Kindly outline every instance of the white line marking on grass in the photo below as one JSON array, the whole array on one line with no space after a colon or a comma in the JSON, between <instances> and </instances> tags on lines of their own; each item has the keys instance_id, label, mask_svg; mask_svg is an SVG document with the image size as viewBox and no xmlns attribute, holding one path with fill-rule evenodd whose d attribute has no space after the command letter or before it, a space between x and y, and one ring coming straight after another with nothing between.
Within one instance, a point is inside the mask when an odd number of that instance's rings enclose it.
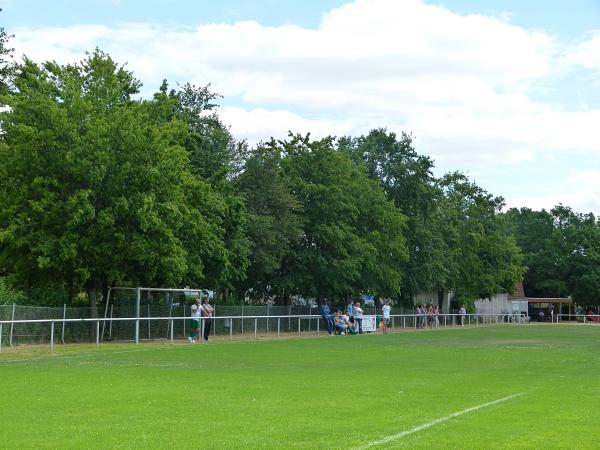
<instances>
[{"instance_id":1,"label":"white line marking on grass","mask_svg":"<svg viewBox=\"0 0 600 450\"><path fill-rule=\"evenodd\" d=\"M393 441L428 428L456 417L496 404L504 402L522 395L524 393L519 393L511 395L492 401L488 402L456 412L444 417L437 419L411 429L392 435L383 438L379 440L373 441L356 448L355 450L363 450Z\"/></svg>"}]
</instances>

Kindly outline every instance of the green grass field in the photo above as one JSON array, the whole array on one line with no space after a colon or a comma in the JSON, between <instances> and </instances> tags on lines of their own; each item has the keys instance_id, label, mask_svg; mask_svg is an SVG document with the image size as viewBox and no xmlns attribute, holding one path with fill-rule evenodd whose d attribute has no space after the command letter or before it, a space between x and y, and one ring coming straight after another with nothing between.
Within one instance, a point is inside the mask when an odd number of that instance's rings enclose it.
<instances>
[{"instance_id":1,"label":"green grass field","mask_svg":"<svg viewBox=\"0 0 600 450\"><path fill-rule=\"evenodd\" d=\"M342 336L245 342L212 342L208 344L109 344L97 349L91 346L57 346L54 355L44 348L21 347L0 352L0 448L373 448L532 448L600 448L597 419L600 411L600 327L580 325L528 325L403 332L385 335Z\"/></svg>"}]
</instances>

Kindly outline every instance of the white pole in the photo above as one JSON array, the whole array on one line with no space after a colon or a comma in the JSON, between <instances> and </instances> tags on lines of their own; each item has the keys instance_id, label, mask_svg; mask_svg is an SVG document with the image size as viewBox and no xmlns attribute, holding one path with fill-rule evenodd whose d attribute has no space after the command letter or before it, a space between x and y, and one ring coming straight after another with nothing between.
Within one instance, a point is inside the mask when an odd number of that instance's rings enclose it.
<instances>
[{"instance_id":1,"label":"white pole","mask_svg":"<svg viewBox=\"0 0 600 450\"><path fill-rule=\"evenodd\" d=\"M186 333L185 326L186 320L184 319L183 322L183 335L185 339ZM183 305L183 317L185 318L186 317L185 310L185 302ZM185 296L184 299L185 301Z\"/></svg>"},{"instance_id":2,"label":"white pole","mask_svg":"<svg viewBox=\"0 0 600 450\"><path fill-rule=\"evenodd\" d=\"M277 336L280 337L280 317L278 317L277 328Z\"/></svg>"},{"instance_id":3,"label":"white pole","mask_svg":"<svg viewBox=\"0 0 600 450\"><path fill-rule=\"evenodd\" d=\"M3 324L4 323L0 322L0 353L2 349L2 338Z\"/></svg>"},{"instance_id":4,"label":"white pole","mask_svg":"<svg viewBox=\"0 0 600 450\"><path fill-rule=\"evenodd\" d=\"M301 320L299 316L298 319L298 334L301 335Z\"/></svg>"},{"instance_id":5,"label":"white pole","mask_svg":"<svg viewBox=\"0 0 600 450\"><path fill-rule=\"evenodd\" d=\"M111 318L109 325L109 339L112 340L112 336L113 312L113 304L111 304L110 311L110 320Z\"/></svg>"},{"instance_id":6,"label":"white pole","mask_svg":"<svg viewBox=\"0 0 600 450\"><path fill-rule=\"evenodd\" d=\"M170 339L171 343L173 343L174 337L173 329L174 327L173 319L171 317L170 322Z\"/></svg>"},{"instance_id":7,"label":"white pole","mask_svg":"<svg viewBox=\"0 0 600 450\"><path fill-rule=\"evenodd\" d=\"M51 321L50 341L50 351L53 352L54 340L54 321Z\"/></svg>"},{"instance_id":8,"label":"white pole","mask_svg":"<svg viewBox=\"0 0 600 450\"><path fill-rule=\"evenodd\" d=\"M257 337L257 318L255 318L254 321L254 338L256 341Z\"/></svg>"},{"instance_id":9,"label":"white pole","mask_svg":"<svg viewBox=\"0 0 600 450\"><path fill-rule=\"evenodd\" d=\"M104 319L106 319L107 318L108 308L110 301L110 296L112 288L109 288L109 289L106 300L105 310ZM104 339L104 334L106 323L106 321L104 321L102 325L102 339ZM112 303L111 305L111 313L112 311Z\"/></svg>"},{"instance_id":10,"label":"white pole","mask_svg":"<svg viewBox=\"0 0 600 450\"><path fill-rule=\"evenodd\" d=\"M150 311L150 305L149 302L147 306L148 328L148 338L150 341L151 337L151 328Z\"/></svg>"},{"instance_id":11,"label":"white pole","mask_svg":"<svg viewBox=\"0 0 600 450\"><path fill-rule=\"evenodd\" d=\"M136 312L135 333L135 343L139 345L139 333L140 317L140 313L141 293L140 288L136 288Z\"/></svg>"},{"instance_id":12,"label":"white pole","mask_svg":"<svg viewBox=\"0 0 600 450\"><path fill-rule=\"evenodd\" d=\"M229 328L230 340L232 340L233 328L233 318L229 320L229 324L230 326Z\"/></svg>"},{"instance_id":13,"label":"white pole","mask_svg":"<svg viewBox=\"0 0 600 450\"><path fill-rule=\"evenodd\" d=\"M96 325L96 345L97 349L99 347L100 339L100 322L101 321L97 320Z\"/></svg>"},{"instance_id":14,"label":"white pole","mask_svg":"<svg viewBox=\"0 0 600 450\"><path fill-rule=\"evenodd\" d=\"M9 340L9 344L12 348L13 342L13 336L14 322L11 322L10 333ZM16 306L13 302L11 321L14 321L15 315L15 310Z\"/></svg>"},{"instance_id":15,"label":"white pole","mask_svg":"<svg viewBox=\"0 0 600 450\"><path fill-rule=\"evenodd\" d=\"M61 341L64 346L65 343L64 339L65 329L66 309L66 304L64 304L63 307L63 319L62 326Z\"/></svg>"}]
</instances>

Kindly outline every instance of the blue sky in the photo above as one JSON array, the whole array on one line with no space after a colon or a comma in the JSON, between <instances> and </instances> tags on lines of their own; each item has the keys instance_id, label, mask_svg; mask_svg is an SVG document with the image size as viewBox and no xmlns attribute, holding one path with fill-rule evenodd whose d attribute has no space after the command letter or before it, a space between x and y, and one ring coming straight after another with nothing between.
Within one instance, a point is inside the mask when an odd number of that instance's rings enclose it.
<instances>
[{"instance_id":1,"label":"blue sky","mask_svg":"<svg viewBox=\"0 0 600 450\"><path fill-rule=\"evenodd\" d=\"M228 22L239 20L254 20L262 24L274 26L291 23L309 27L317 27L324 11L348 3L342 0L231 0L225 1L195 0L57 0L50 2L44 0L2 0L0 4L5 10L3 20L4 26L63 26L78 23L103 23L121 21L169 22L193 26L199 23ZM563 0L505 0L501 1L479 0L448 0L428 2L434 4L443 5L460 14L484 14L495 15L507 12L512 14L512 23L529 28L540 28L548 31L574 37L600 26L600 2L596 0L578 0L567 2Z\"/></svg>"},{"instance_id":2,"label":"blue sky","mask_svg":"<svg viewBox=\"0 0 600 450\"><path fill-rule=\"evenodd\" d=\"M288 130L323 135L361 134L376 126L399 132L413 132L417 150L436 159L437 174L460 169L493 194L505 196L509 206L549 208L561 202L579 211L600 213L600 142L597 124L600 118L600 1L516 0L464 0L430 1L414 0L228 1L106 0L72 1L0 0L2 25L13 34L17 57L24 53L36 60L76 61L97 45L128 66L144 83L146 96L156 89L163 78L176 82L209 83L224 96L220 112L236 136L255 142L274 136L283 137Z\"/></svg>"}]
</instances>

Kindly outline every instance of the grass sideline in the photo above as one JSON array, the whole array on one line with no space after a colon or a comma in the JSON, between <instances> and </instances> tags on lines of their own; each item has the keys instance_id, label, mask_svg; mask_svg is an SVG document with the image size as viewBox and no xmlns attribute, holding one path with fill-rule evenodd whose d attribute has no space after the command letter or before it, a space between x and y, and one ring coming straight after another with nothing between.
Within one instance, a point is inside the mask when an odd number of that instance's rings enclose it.
<instances>
[{"instance_id":1,"label":"grass sideline","mask_svg":"<svg viewBox=\"0 0 600 450\"><path fill-rule=\"evenodd\" d=\"M0 354L0 421L1 433L0 448L343 448L507 448L598 448L600 441L595 430L600 390L599 329L593 326L570 325L546 326L500 326L377 335L308 338L265 341L220 341L206 345L174 344L109 344L96 349L93 345L56 347L54 355L41 348ZM492 402L488 407L474 408Z\"/></svg>"}]
</instances>

